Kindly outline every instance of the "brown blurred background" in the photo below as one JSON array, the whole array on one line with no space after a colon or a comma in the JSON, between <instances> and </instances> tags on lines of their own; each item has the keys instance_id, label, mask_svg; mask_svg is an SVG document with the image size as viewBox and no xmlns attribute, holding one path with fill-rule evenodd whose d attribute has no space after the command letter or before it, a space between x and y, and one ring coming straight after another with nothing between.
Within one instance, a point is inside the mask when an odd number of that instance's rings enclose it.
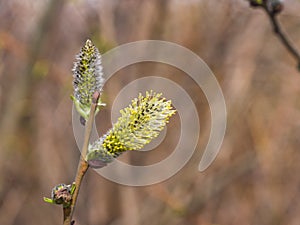
<instances>
[{"instance_id":1,"label":"brown blurred background","mask_svg":"<svg viewBox=\"0 0 300 225\"><path fill-rule=\"evenodd\" d=\"M206 62L217 77L225 96L228 114L227 132L220 153L212 165L202 174L197 169L210 129L210 116L208 104L201 90L190 78L174 68L148 63L134 65L124 69L105 84L104 97L108 105L97 119L102 133L110 127L107 117L113 100L123 86L143 74L159 73L171 77L191 95L197 107L201 124L201 134L196 152L186 166L177 174L165 182L147 187L129 187L116 184L101 177L94 170L89 170L83 182L74 217L77 225L93 225L104 224L119 225L199 224L204 225L255 224L283 224L296 225L300 223L300 151L300 74L296 69L296 63L273 33L268 19L262 10L250 8L246 0L150 0L125 0L121 1L97 0L55 0L41 1L19 0L1 0L0 5L0 225L21 224L62 224L62 211L60 207L44 203L41 197L50 195L51 188L59 183L72 183L80 154L74 138L71 121L72 67L75 56L87 38L91 38L102 53L120 44L145 39L159 39L177 43L192 50ZM285 0L285 9L279 16L280 21L296 46L300 47L300 0ZM171 133L148 160L162 159L169 154L169 146L176 146L178 135ZM138 154L126 153L127 160L140 164L148 159ZM178 117L174 116L168 128L178 128Z\"/></svg>"}]
</instances>

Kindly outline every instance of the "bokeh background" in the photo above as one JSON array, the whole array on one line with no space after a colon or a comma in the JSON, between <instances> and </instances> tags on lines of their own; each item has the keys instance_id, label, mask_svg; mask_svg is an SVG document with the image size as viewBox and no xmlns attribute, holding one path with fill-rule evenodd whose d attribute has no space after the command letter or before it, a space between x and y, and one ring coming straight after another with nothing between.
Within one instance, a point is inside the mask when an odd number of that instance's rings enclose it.
<instances>
[{"instance_id":1,"label":"bokeh background","mask_svg":"<svg viewBox=\"0 0 300 225\"><path fill-rule=\"evenodd\" d=\"M87 225L184 224L216 225L255 224L281 224L298 225L300 220L300 151L300 74L296 67L296 63L274 34L267 17L262 10L250 8L246 0L125 0L121 1L97 0L47 0L41 1L19 0L0 0L0 225L20 224L24 225L35 224L45 225L62 224L62 211L60 207L44 203L41 197L49 195L53 186L60 183L72 183L80 154L74 138L71 120L72 68L75 55L88 37L103 53L123 43L147 39L158 39L177 43L193 51L205 61L216 76L224 93L228 114L227 132L220 153L212 165L203 174L196 170L209 135L211 118L207 101L201 89L183 72L171 67L157 63L140 63L123 69L105 84L103 96L107 105L96 119L101 134L110 127L110 111L114 98L126 84L140 77L155 74L174 80L188 92L196 105L201 123L201 133L196 152L186 166L176 175L164 182L146 187L128 187L108 181L90 169L85 176L74 217L77 225ZM166 158L178 141L179 117L175 116L170 122L166 138L156 150L148 153L126 153L122 159L138 166ZM279 20L295 45L300 49L300 0L285 0L285 10L279 16Z\"/></svg>"}]
</instances>

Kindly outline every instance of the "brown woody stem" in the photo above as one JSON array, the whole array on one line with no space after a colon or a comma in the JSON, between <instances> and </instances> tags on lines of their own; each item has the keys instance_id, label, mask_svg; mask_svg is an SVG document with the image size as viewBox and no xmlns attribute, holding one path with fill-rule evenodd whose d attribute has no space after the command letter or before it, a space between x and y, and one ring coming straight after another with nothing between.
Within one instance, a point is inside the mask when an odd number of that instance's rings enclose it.
<instances>
[{"instance_id":1,"label":"brown woody stem","mask_svg":"<svg viewBox=\"0 0 300 225\"><path fill-rule=\"evenodd\" d=\"M63 225L73 225L72 218L75 207L81 184L84 176L89 166L85 159L86 154L87 154L89 142L92 130L95 113L97 106L98 101L100 94L99 92L95 92L93 96L90 112L90 114L86 125L84 138L84 142L82 148L81 155L75 179L75 186L76 188L72 196L72 203L69 207L65 207L63 210L64 216L64 220Z\"/></svg>"}]
</instances>

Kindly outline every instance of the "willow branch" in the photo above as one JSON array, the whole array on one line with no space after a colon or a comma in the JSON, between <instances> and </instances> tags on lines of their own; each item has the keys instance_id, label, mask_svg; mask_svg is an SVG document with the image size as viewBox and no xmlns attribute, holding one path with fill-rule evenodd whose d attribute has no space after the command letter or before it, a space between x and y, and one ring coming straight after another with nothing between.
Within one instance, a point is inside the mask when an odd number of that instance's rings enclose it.
<instances>
[{"instance_id":1,"label":"willow branch","mask_svg":"<svg viewBox=\"0 0 300 225\"><path fill-rule=\"evenodd\" d=\"M82 148L81 155L75 179L75 186L76 188L72 196L72 202L70 206L63 209L64 216L64 220L63 225L71 225L73 224L72 219L73 214L78 196L81 184L84 176L89 166L85 159L88 149L90 137L91 135L95 113L97 106L98 100L100 95L99 92L95 92L93 96L92 104L91 105L90 114L86 125L84 137L84 142Z\"/></svg>"}]
</instances>

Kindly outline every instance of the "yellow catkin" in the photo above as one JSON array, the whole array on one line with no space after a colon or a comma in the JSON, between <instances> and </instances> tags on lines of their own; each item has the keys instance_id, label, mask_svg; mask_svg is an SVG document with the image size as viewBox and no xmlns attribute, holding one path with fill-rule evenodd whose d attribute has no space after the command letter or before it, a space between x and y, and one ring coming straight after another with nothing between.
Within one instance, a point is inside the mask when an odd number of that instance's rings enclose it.
<instances>
[{"instance_id":1,"label":"yellow catkin","mask_svg":"<svg viewBox=\"0 0 300 225\"><path fill-rule=\"evenodd\" d=\"M138 98L133 99L130 105L120 111L121 116L111 129L102 137L90 146L89 150L88 159L97 159L101 160L99 156L105 156L102 161L109 162L113 160L113 158L119 156L122 152L130 150L138 150L142 148L152 140L157 137L164 128L168 122L170 117L177 111L172 108L171 102L162 97L162 94L151 91L146 93L145 97L139 94Z\"/></svg>"}]
</instances>

